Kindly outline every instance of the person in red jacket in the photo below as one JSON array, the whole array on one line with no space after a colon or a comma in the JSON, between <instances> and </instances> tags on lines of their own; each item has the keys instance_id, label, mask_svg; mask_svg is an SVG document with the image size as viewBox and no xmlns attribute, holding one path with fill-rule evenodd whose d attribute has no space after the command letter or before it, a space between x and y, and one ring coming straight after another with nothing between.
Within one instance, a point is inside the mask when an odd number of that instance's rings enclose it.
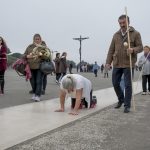
<instances>
[{"instance_id":1,"label":"person in red jacket","mask_svg":"<svg viewBox=\"0 0 150 150\"><path fill-rule=\"evenodd\" d=\"M0 95L3 95L4 93L4 83L5 85L4 77L5 71L7 67L7 47L5 42L3 38L1 36L0 39Z\"/></svg>"}]
</instances>

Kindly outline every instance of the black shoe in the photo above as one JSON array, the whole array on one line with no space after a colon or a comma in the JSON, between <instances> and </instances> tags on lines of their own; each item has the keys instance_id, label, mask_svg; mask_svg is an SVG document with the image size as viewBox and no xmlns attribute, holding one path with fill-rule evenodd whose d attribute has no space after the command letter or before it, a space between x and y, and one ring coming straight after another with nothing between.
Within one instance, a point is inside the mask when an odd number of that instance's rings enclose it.
<instances>
[{"instance_id":1,"label":"black shoe","mask_svg":"<svg viewBox=\"0 0 150 150\"><path fill-rule=\"evenodd\" d=\"M28 94L33 94L33 90L32 90L28 92L30 93Z\"/></svg>"},{"instance_id":2,"label":"black shoe","mask_svg":"<svg viewBox=\"0 0 150 150\"><path fill-rule=\"evenodd\" d=\"M45 95L45 91L43 89L41 93L43 95Z\"/></svg>"},{"instance_id":3,"label":"black shoe","mask_svg":"<svg viewBox=\"0 0 150 150\"><path fill-rule=\"evenodd\" d=\"M118 104L113 108L117 109L121 107L122 105L122 103L118 102Z\"/></svg>"},{"instance_id":4,"label":"black shoe","mask_svg":"<svg viewBox=\"0 0 150 150\"><path fill-rule=\"evenodd\" d=\"M130 112L130 108L126 107L125 106L124 113L129 113Z\"/></svg>"}]
</instances>

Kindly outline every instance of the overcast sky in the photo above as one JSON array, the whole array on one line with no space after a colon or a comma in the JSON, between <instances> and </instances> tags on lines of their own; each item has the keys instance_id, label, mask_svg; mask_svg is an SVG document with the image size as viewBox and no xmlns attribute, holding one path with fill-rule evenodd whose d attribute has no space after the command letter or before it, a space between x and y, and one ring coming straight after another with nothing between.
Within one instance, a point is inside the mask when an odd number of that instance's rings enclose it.
<instances>
[{"instance_id":1,"label":"overcast sky","mask_svg":"<svg viewBox=\"0 0 150 150\"><path fill-rule=\"evenodd\" d=\"M42 38L47 44L51 50L61 52L66 51L68 54L68 59L79 63L79 42L72 39L81 35L84 37L89 37L88 40L83 41L82 48L82 59L91 63L96 61L100 64L105 62L107 52L114 33L119 30L118 19L120 15L125 13L124 10L125 6L127 6L128 12L130 19L130 24L137 30L141 33L142 39L144 45L150 45L150 0L0 0L0 16L1 20L0 25L0 36L4 37L6 41L8 46L12 52L17 52L24 53L26 48L32 41L33 35L37 33L41 34Z\"/></svg>"}]
</instances>

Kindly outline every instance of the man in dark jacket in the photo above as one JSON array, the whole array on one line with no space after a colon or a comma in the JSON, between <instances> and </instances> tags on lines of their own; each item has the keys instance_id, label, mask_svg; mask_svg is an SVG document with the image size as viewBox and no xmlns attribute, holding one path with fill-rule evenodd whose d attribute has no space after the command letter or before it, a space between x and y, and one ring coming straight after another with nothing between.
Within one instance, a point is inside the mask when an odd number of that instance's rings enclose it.
<instances>
[{"instance_id":1,"label":"man in dark jacket","mask_svg":"<svg viewBox=\"0 0 150 150\"><path fill-rule=\"evenodd\" d=\"M106 63L106 67L107 65L108 69L113 61L113 66L112 81L114 88L115 91L119 101L116 107L114 108L120 108L124 102L125 110L124 108L124 113L126 113L130 112L131 99L132 95L132 86L130 68L130 63L129 56L131 53L132 62L132 66L133 68L137 60L137 53L140 53L143 49L140 33L133 28L134 27L129 26L129 28L130 44L131 48L128 48L127 28L126 15L121 15L118 20L118 21L120 25L120 30L114 34L109 50L107 56ZM121 89L120 84L122 74L124 74L125 90L125 96ZM128 21L129 23L129 17L127 17Z\"/></svg>"}]
</instances>

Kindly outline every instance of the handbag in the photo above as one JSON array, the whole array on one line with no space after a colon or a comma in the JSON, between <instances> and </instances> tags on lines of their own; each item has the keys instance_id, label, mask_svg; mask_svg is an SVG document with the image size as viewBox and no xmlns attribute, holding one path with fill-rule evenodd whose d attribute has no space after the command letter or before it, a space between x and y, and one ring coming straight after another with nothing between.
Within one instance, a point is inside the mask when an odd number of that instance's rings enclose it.
<instances>
[{"instance_id":1,"label":"handbag","mask_svg":"<svg viewBox=\"0 0 150 150\"><path fill-rule=\"evenodd\" d=\"M17 64L15 69L19 76L25 76L26 75L25 68L26 65L24 64Z\"/></svg>"},{"instance_id":2,"label":"handbag","mask_svg":"<svg viewBox=\"0 0 150 150\"><path fill-rule=\"evenodd\" d=\"M45 74L50 74L55 71L55 69L54 65L52 61L48 60L47 61L45 60L46 61L42 61L40 65L40 69L42 73L43 72Z\"/></svg>"},{"instance_id":3,"label":"handbag","mask_svg":"<svg viewBox=\"0 0 150 150\"><path fill-rule=\"evenodd\" d=\"M17 59L17 60L12 66L13 70L14 68L15 70L18 74L20 76L26 76L25 67L26 69L26 59L25 61L22 57L21 59Z\"/></svg>"}]
</instances>

